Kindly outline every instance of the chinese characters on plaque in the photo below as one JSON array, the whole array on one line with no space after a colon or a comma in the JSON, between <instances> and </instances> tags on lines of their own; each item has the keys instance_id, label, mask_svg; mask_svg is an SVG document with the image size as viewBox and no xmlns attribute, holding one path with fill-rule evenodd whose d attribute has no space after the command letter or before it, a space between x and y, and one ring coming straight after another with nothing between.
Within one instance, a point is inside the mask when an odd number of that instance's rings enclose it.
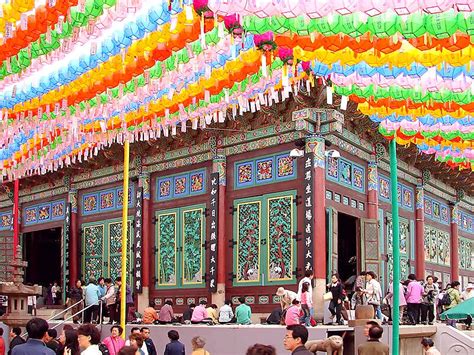
<instances>
[{"instance_id":1,"label":"chinese characters on plaque","mask_svg":"<svg viewBox=\"0 0 474 355\"><path fill-rule=\"evenodd\" d=\"M69 283L69 243L70 237L71 215L71 203L67 203L66 206L64 226L64 230L63 234L64 234L63 265L63 288L66 289L66 287Z\"/></svg>"},{"instance_id":2,"label":"chinese characters on plaque","mask_svg":"<svg viewBox=\"0 0 474 355\"><path fill-rule=\"evenodd\" d=\"M313 169L314 153L310 152L305 152L304 173L304 246L304 270L312 270L313 266L313 233L314 227L313 202Z\"/></svg>"},{"instance_id":3,"label":"chinese characters on plaque","mask_svg":"<svg viewBox=\"0 0 474 355\"><path fill-rule=\"evenodd\" d=\"M136 201L135 222L134 229L135 233L134 244L134 263L135 261L134 270L134 286L135 292L140 293L142 292L142 267L143 263L142 256L142 219L143 207L142 209L143 201L143 187L138 187L136 194Z\"/></svg>"},{"instance_id":4,"label":"chinese characters on plaque","mask_svg":"<svg viewBox=\"0 0 474 355\"><path fill-rule=\"evenodd\" d=\"M209 241L210 251L209 274L209 292L217 292L217 254L218 212L219 186L219 173L211 173L211 180L210 203L210 236Z\"/></svg>"}]
</instances>

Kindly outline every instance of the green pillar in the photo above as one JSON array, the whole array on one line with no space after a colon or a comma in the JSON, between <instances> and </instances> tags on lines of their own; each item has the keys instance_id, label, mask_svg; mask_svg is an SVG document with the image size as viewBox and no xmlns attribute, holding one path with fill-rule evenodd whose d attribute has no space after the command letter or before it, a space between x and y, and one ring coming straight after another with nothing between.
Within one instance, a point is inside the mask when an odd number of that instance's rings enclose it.
<instances>
[{"instance_id":1,"label":"green pillar","mask_svg":"<svg viewBox=\"0 0 474 355\"><path fill-rule=\"evenodd\" d=\"M390 141L389 147L390 163L391 191L392 212L393 226L393 268L392 266L393 274L392 278L393 282L393 323L392 346L392 354L399 354L399 328L400 324L399 303L400 264L400 254L399 231L399 213L398 204L397 187L398 183L397 176L397 166L396 145L395 138Z\"/></svg>"}]
</instances>

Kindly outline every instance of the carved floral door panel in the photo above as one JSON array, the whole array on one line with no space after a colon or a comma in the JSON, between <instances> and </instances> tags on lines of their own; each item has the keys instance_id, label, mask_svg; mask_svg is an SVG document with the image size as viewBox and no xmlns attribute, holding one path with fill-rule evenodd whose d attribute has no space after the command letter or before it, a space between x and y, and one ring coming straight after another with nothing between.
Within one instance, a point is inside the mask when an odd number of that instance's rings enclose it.
<instances>
[{"instance_id":1,"label":"carved floral door panel","mask_svg":"<svg viewBox=\"0 0 474 355\"><path fill-rule=\"evenodd\" d=\"M400 279L405 280L411 272L410 267L410 255L412 246L411 244L413 229L410 225L410 221L404 218L399 218L399 233L400 255ZM393 223L391 214L387 214L386 221L386 251L387 255L386 272L386 280L392 281L393 275Z\"/></svg>"},{"instance_id":2,"label":"carved floral door panel","mask_svg":"<svg viewBox=\"0 0 474 355\"><path fill-rule=\"evenodd\" d=\"M122 239L122 221L117 219L90 223L83 225L83 251L82 270L86 283L89 278L97 279L100 277L109 277L114 280L121 275L121 261L122 249L121 245ZM133 245L133 231L132 221L130 218L128 222L127 239L127 268L128 272L127 283L132 284L133 271L131 268L131 261L133 258L131 245Z\"/></svg>"},{"instance_id":3,"label":"carved floral door panel","mask_svg":"<svg viewBox=\"0 0 474 355\"><path fill-rule=\"evenodd\" d=\"M327 261L328 265L327 272L327 279L330 280L332 274L338 272L338 211L331 207L327 209L327 244L328 248L327 255Z\"/></svg>"},{"instance_id":4,"label":"carved floral door panel","mask_svg":"<svg viewBox=\"0 0 474 355\"><path fill-rule=\"evenodd\" d=\"M296 244L293 237L296 229L296 211L294 201L295 191L290 191L279 193L250 198L235 200L234 205L236 209L234 216L234 285L242 286L247 285L262 285L270 283L276 283L281 284L294 282L295 278L294 272L296 265Z\"/></svg>"},{"instance_id":5,"label":"carved floral door panel","mask_svg":"<svg viewBox=\"0 0 474 355\"><path fill-rule=\"evenodd\" d=\"M204 248L205 236L205 219L204 215L205 205L198 205L156 212L156 233L155 237L156 255L156 278L155 285L157 288L190 287L205 287L204 273L205 267L205 252Z\"/></svg>"}]
</instances>

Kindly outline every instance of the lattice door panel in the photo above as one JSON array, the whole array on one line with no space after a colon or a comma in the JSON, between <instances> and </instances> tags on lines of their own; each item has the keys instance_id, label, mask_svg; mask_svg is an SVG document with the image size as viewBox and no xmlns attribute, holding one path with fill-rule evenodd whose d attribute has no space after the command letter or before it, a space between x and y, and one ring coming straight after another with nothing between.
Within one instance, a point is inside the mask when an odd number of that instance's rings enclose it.
<instances>
[{"instance_id":1,"label":"lattice door panel","mask_svg":"<svg viewBox=\"0 0 474 355\"><path fill-rule=\"evenodd\" d=\"M361 229L362 263L362 270L372 271L376 273L376 275L380 276L380 255L379 246L378 225L378 221L370 219L363 219L361 223Z\"/></svg>"},{"instance_id":2,"label":"lattice door panel","mask_svg":"<svg viewBox=\"0 0 474 355\"><path fill-rule=\"evenodd\" d=\"M157 264L157 286L177 286L177 250L178 214L177 210L173 211L162 212L157 214L157 227L156 242L158 255Z\"/></svg>"},{"instance_id":3,"label":"lattice door panel","mask_svg":"<svg viewBox=\"0 0 474 355\"><path fill-rule=\"evenodd\" d=\"M182 229L183 233L182 238L182 248L183 252L182 259L182 284L186 286L195 285L200 285L203 283L204 253L202 246L205 240L204 227L203 208L193 208L195 209L183 210L182 213Z\"/></svg>"},{"instance_id":4,"label":"lattice door panel","mask_svg":"<svg viewBox=\"0 0 474 355\"><path fill-rule=\"evenodd\" d=\"M91 278L97 279L104 275L104 260L105 248L104 243L105 235L105 228L104 224L87 225L83 229L83 250L84 254L83 263L84 279L86 282Z\"/></svg>"},{"instance_id":5,"label":"lattice door panel","mask_svg":"<svg viewBox=\"0 0 474 355\"><path fill-rule=\"evenodd\" d=\"M234 251L234 257L236 276L235 280L236 284L258 284L260 281L260 247L262 227L261 225L262 217L262 202L259 198L251 200L241 200L236 204L237 211L234 215L234 237L236 244Z\"/></svg>"},{"instance_id":6,"label":"lattice door panel","mask_svg":"<svg viewBox=\"0 0 474 355\"><path fill-rule=\"evenodd\" d=\"M108 256L107 275L114 280L121 275L122 240L122 221L108 223ZM133 239L132 222L128 220L127 239L127 269L129 272L127 278L127 283L132 284L130 277L133 275L131 264Z\"/></svg>"},{"instance_id":7,"label":"lattice door panel","mask_svg":"<svg viewBox=\"0 0 474 355\"><path fill-rule=\"evenodd\" d=\"M292 280L294 277L293 273L295 257L295 242L293 238L294 232L295 212L294 210L293 195L288 195L269 198L266 205L268 217L267 220L267 253L268 257L266 273L270 282L274 281L278 282Z\"/></svg>"}]
</instances>

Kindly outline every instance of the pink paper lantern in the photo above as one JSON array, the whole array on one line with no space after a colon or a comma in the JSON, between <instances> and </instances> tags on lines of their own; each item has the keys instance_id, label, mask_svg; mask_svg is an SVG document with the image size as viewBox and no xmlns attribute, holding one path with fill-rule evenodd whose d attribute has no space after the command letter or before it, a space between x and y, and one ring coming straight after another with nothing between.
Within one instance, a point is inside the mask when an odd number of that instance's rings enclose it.
<instances>
[{"instance_id":1,"label":"pink paper lantern","mask_svg":"<svg viewBox=\"0 0 474 355\"><path fill-rule=\"evenodd\" d=\"M256 35L254 37L254 42L256 46L257 47L261 50L268 52L276 49L276 44L274 41L273 31L269 31L262 34Z\"/></svg>"},{"instance_id":2,"label":"pink paper lantern","mask_svg":"<svg viewBox=\"0 0 474 355\"><path fill-rule=\"evenodd\" d=\"M289 48L284 47L280 47L278 50L278 55L281 60L286 64L291 65L293 65L293 59L294 61L293 54L293 50Z\"/></svg>"},{"instance_id":3,"label":"pink paper lantern","mask_svg":"<svg viewBox=\"0 0 474 355\"><path fill-rule=\"evenodd\" d=\"M319 2L312 0L303 0L299 1L305 14L311 18L319 18L323 17L327 15L333 11L333 7L331 1L326 0Z\"/></svg>"},{"instance_id":4,"label":"pink paper lantern","mask_svg":"<svg viewBox=\"0 0 474 355\"><path fill-rule=\"evenodd\" d=\"M356 11L357 8L361 6L362 5L359 5L360 1L356 0L332 0L334 11L341 15L347 15L352 13Z\"/></svg>"},{"instance_id":5,"label":"pink paper lantern","mask_svg":"<svg viewBox=\"0 0 474 355\"><path fill-rule=\"evenodd\" d=\"M469 12L474 11L474 2L473 4L472 0L457 0L455 1L456 5L455 6L457 7L458 11L463 12Z\"/></svg>"},{"instance_id":6,"label":"pink paper lantern","mask_svg":"<svg viewBox=\"0 0 474 355\"><path fill-rule=\"evenodd\" d=\"M425 11L432 14L444 12L453 7L453 0L425 0L423 1L422 1Z\"/></svg>"},{"instance_id":7,"label":"pink paper lantern","mask_svg":"<svg viewBox=\"0 0 474 355\"><path fill-rule=\"evenodd\" d=\"M265 0L267 1L260 1L257 7L257 1L255 0L247 0L245 6L245 11L249 14L254 15L261 18L272 17L270 16L278 15L278 9L273 3L273 1Z\"/></svg>"},{"instance_id":8,"label":"pink paper lantern","mask_svg":"<svg viewBox=\"0 0 474 355\"><path fill-rule=\"evenodd\" d=\"M407 15L412 13L420 9L419 2L418 0L391 0L392 4L391 6L395 12L399 15Z\"/></svg>"}]
</instances>

